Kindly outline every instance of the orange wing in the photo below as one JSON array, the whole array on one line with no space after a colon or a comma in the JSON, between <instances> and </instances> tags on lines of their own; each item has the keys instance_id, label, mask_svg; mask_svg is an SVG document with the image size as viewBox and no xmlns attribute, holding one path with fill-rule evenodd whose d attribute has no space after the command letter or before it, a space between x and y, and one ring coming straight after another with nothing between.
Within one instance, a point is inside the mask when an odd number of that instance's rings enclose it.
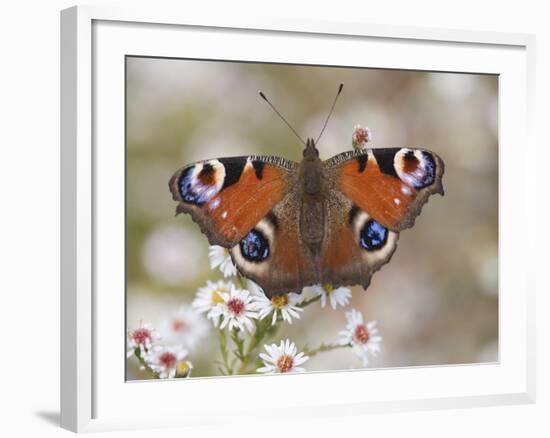
<instances>
[{"instance_id":1,"label":"orange wing","mask_svg":"<svg viewBox=\"0 0 550 438\"><path fill-rule=\"evenodd\" d=\"M335 183L335 187L372 218L393 231L398 231L413 226L415 218L419 215L423 205L433 193L443 194L442 178L444 171L444 164L440 157L428 150L401 148L389 148L385 149L366 149L343 153L328 160L324 163Z\"/></svg>"},{"instance_id":2,"label":"orange wing","mask_svg":"<svg viewBox=\"0 0 550 438\"><path fill-rule=\"evenodd\" d=\"M279 157L260 156L213 159L191 164L180 169L170 178L169 186L173 199L178 202L176 213L189 213L207 236L210 243L230 248L237 244L288 192L295 177L297 164Z\"/></svg>"}]
</instances>

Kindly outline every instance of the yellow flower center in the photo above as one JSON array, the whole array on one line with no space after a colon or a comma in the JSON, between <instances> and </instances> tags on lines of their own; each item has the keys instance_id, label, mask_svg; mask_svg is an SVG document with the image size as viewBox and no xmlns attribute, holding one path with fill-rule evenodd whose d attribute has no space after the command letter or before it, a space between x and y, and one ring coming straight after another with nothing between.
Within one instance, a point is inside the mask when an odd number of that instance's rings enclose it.
<instances>
[{"instance_id":1,"label":"yellow flower center","mask_svg":"<svg viewBox=\"0 0 550 438\"><path fill-rule=\"evenodd\" d=\"M334 291L334 287L330 284L325 284L323 287L326 293L329 295Z\"/></svg>"},{"instance_id":2,"label":"yellow flower center","mask_svg":"<svg viewBox=\"0 0 550 438\"><path fill-rule=\"evenodd\" d=\"M272 306L277 309L281 309L287 306L289 301L288 296L287 294L284 294L280 295L275 295L271 298Z\"/></svg>"},{"instance_id":3,"label":"yellow flower center","mask_svg":"<svg viewBox=\"0 0 550 438\"><path fill-rule=\"evenodd\" d=\"M229 291L225 288L218 288L212 292L212 297L211 299L213 304L219 304L224 302L224 301L220 293L222 292L226 292Z\"/></svg>"}]
</instances>

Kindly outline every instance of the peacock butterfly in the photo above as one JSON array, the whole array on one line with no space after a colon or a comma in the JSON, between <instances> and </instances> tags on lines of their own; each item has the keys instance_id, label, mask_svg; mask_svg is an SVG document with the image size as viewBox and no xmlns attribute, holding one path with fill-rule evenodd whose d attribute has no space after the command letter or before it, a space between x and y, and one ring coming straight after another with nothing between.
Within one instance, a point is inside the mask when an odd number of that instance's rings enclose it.
<instances>
[{"instance_id":1,"label":"peacock butterfly","mask_svg":"<svg viewBox=\"0 0 550 438\"><path fill-rule=\"evenodd\" d=\"M298 163L280 157L256 155L205 160L187 165L176 171L168 183L174 201L178 202L176 213L189 213L212 245L219 245L228 249L234 262L241 274L259 284L268 297L292 291L299 293L304 287L317 284L330 284L334 287L359 284L367 288L373 273L389 261L396 248L400 231L413 226L416 218L432 193L444 194L442 183L444 164L441 158L430 150L411 148L385 148L359 149L341 153L325 161L321 160L314 140L310 138L304 142L303 159ZM273 107L261 91L261 96ZM341 84L336 98L343 88ZM336 102L335 98L329 116Z\"/></svg>"}]
</instances>

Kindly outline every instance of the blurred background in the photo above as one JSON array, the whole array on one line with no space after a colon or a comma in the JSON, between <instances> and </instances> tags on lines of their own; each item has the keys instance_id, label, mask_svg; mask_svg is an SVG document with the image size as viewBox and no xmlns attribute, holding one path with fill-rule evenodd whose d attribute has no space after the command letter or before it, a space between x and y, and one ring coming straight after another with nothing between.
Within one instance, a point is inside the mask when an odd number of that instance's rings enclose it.
<instances>
[{"instance_id":1,"label":"blurred background","mask_svg":"<svg viewBox=\"0 0 550 438\"><path fill-rule=\"evenodd\" d=\"M370 361L369 367L392 367L490 362L498 360L498 77L489 75L265 64L127 57L127 261L127 330L135 329L142 321L157 325L182 305L189 306L198 288L210 280L222 279L222 274L209 268L207 239L187 215L174 216L175 206L168 189L168 181L176 169L188 163L210 158L255 154L279 155L300 162L303 146L256 92L261 89L303 138L318 135L340 82L346 84L328 126L318 146L323 160L351 148L351 135L355 125L368 126L374 135L370 147L424 147L437 153L445 160L444 197L433 195L412 229L402 232L392 261L375 274L367 291L354 287L350 306L359 309L369 320L376 319L383 340L381 353ZM343 309L312 305L307 308L301 319L279 331L276 341L287 336L301 345L314 347L323 342L334 342L346 323ZM217 375L217 336L212 330L188 358L196 365L192 376ZM312 371L361 368L360 360L348 349L316 355L305 366ZM128 363L128 379L145 378L132 359Z\"/></svg>"}]
</instances>

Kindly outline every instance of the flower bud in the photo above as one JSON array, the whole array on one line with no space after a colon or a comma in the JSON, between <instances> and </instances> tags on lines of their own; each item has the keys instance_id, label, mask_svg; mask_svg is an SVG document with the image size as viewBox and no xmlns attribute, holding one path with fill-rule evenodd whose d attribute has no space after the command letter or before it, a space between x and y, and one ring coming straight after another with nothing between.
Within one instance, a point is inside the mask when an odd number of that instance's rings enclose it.
<instances>
[{"instance_id":1,"label":"flower bud","mask_svg":"<svg viewBox=\"0 0 550 438\"><path fill-rule=\"evenodd\" d=\"M363 127L360 125L356 125L353 132L352 137L352 145L354 149L361 149L365 147L366 143L372 140L372 133L368 127Z\"/></svg>"},{"instance_id":2,"label":"flower bud","mask_svg":"<svg viewBox=\"0 0 550 438\"><path fill-rule=\"evenodd\" d=\"M175 377L178 378L183 378L190 377L193 366L192 366L191 362L187 361L181 361L177 363L176 368L176 372Z\"/></svg>"}]
</instances>

